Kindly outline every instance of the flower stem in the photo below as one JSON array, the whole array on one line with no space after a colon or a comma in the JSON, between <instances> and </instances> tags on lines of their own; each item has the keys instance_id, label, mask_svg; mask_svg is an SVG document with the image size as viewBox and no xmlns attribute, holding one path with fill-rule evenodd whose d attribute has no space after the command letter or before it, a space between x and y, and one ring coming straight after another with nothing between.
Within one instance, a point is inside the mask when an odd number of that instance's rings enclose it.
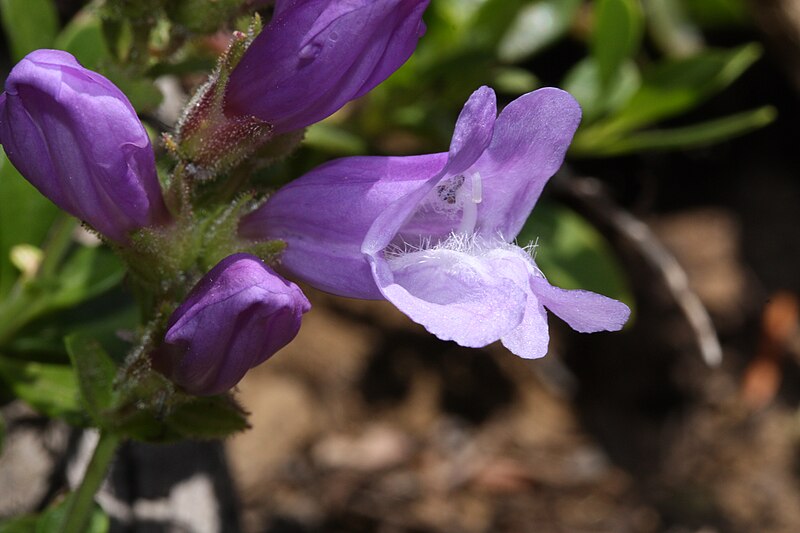
<instances>
[{"instance_id":1,"label":"flower stem","mask_svg":"<svg viewBox=\"0 0 800 533\"><path fill-rule=\"evenodd\" d=\"M121 440L119 435L102 431L92 457L79 487L69 498L61 533L81 533L86 531L94 506L94 496L102 484L111 461Z\"/></svg>"}]
</instances>

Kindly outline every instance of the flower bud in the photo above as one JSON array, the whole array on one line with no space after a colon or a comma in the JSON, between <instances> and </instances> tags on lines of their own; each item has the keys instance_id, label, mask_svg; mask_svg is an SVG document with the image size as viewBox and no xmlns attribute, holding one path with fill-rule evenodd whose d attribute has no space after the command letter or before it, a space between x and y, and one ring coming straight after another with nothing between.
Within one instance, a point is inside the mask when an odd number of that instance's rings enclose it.
<instances>
[{"instance_id":1,"label":"flower bud","mask_svg":"<svg viewBox=\"0 0 800 533\"><path fill-rule=\"evenodd\" d=\"M388 77L409 58L425 29L421 17L430 0L356 0L344 2L336 0L277 0L273 19L254 41L231 74L225 98L225 109L228 114L254 116L271 124L275 135L303 128L331 115L349 101L365 94Z\"/></svg>"},{"instance_id":2,"label":"flower bud","mask_svg":"<svg viewBox=\"0 0 800 533\"><path fill-rule=\"evenodd\" d=\"M106 78L82 67L72 55L58 50L38 50L29 54L13 68L5 83L5 92L0 97L0 141L9 159L25 178L59 207L84 221L102 234L119 243L127 242L129 233L140 228L166 222L169 217L156 173L154 154L147 134L126 96Z\"/></svg>"},{"instance_id":3,"label":"flower bud","mask_svg":"<svg viewBox=\"0 0 800 533\"><path fill-rule=\"evenodd\" d=\"M263 362L292 340L299 330L302 314L310 310L310 304L300 289L294 284L283 279L256 257L248 254L235 254L224 259L202 278L170 318L163 344L153 355L153 366L192 394L205 395L220 394L234 386L249 369Z\"/></svg>"}]
</instances>

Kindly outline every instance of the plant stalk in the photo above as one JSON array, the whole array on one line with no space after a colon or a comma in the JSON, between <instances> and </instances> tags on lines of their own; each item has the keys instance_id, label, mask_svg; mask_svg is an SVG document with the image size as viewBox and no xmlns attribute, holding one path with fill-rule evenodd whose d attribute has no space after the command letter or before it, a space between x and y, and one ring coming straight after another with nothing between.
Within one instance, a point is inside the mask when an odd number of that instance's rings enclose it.
<instances>
[{"instance_id":1,"label":"plant stalk","mask_svg":"<svg viewBox=\"0 0 800 533\"><path fill-rule=\"evenodd\" d=\"M81 483L77 489L69 497L64 521L60 533L85 533L94 508L94 498L102 483L120 442L120 436L106 431L101 431L99 440Z\"/></svg>"}]
</instances>

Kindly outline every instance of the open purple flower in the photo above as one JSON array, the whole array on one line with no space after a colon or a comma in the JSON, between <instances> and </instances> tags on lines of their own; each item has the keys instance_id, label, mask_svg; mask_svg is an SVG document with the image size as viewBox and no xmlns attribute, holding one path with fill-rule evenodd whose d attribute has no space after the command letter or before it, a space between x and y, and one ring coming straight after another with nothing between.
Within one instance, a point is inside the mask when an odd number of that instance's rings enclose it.
<instances>
[{"instance_id":1,"label":"open purple flower","mask_svg":"<svg viewBox=\"0 0 800 533\"><path fill-rule=\"evenodd\" d=\"M249 369L262 363L295 337L300 327L302 315L310 309L310 304L300 289L294 284L283 279L256 257L246 254L235 254L224 259L202 278L170 318L163 345L153 354L153 365L190 393L201 395L219 394L233 387Z\"/></svg>"},{"instance_id":2,"label":"open purple flower","mask_svg":"<svg viewBox=\"0 0 800 533\"><path fill-rule=\"evenodd\" d=\"M548 179L558 170L580 119L580 107L568 93L548 87L519 97L497 117L494 91L485 87L475 92L466 104L456 126L449 152L411 157L356 157L331 161L279 190L264 206L243 221L240 232L248 238L284 239L288 245L283 257L283 269L315 286L338 295L361 298L386 298L415 321L440 338L475 348L499 340L516 355L528 358L545 356L549 339L545 307L581 332L621 329L629 315L629 308L620 302L588 291L560 289L549 284L528 251L511 243L521 229Z\"/></svg>"},{"instance_id":3,"label":"open purple flower","mask_svg":"<svg viewBox=\"0 0 800 533\"><path fill-rule=\"evenodd\" d=\"M0 141L9 159L25 178L59 207L86 222L102 234L119 243L126 242L130 231L165 222L169 218L156 173L154 154L146 131L125 95L106 78L81 66L71 54L57 50L38 50L29 54L13 68L5 83L5 91L0 97Z\"/></svg>"},{"instance_id":4,"label":"open purple flower","mask_svg":"<svg viewBox=\"0 0 800 533\"><path fill-rule=\"evenodd\" d=\"M363 95L387 78L409 58L425 28L421 18L430 0L277 0L273 18L251 45L231 74L225 97L225 112L231 115L253 116L272 125L274 135L300 129L323 119L335 112L347 102Z\"/></svg>"}]
</instances>

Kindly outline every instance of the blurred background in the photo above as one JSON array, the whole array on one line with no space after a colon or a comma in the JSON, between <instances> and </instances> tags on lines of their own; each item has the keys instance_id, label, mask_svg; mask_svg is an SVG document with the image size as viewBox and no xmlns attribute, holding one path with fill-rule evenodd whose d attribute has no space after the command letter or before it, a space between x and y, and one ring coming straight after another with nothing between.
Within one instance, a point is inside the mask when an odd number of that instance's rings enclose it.
<instances>
[{"instance_id":1,"label":"blurred background","mask_svg":"<svg viewBox=\"0 0 800 533\"><path fill-rule=\"evenodd\" d=\"M551 348L546 359L525 362L496 344L478 351L435 339L387 303L344 300L304 287L314 307L296 340L240 383L237 397L251 414L252 429L217 446L197 443L192 459L214 463L215 497L225 519L209 518L205 526L249 532L503 533L548 532L800 532L800 347L797 294L800 289L800 150L797 145L800 100L800 0L432 0L425 17L428 30L412 59L383 85L309 130L299 151L254 175L257 185L275 188L333 157L362 154L398 155L446 151L456 117L468 95L482 84L494 87L502 105L539 86L558 86L573 93L585 114L562 171L552 180L518 240L536 242L536 262L554 285L593 290L627 302L635 315L622 333L580 335L551 316ZM33 48L54 47L71 51L84 65L108 76L129 96L155 138L172 127L185 100L204 79L235 28L245 28L256 8L269 20L270 2L0 0L0 75ZM70 419L19 383L20 371L29 374L28 388L64 386L48 367L66 361L61 339L68 332L88 330L113 340L136 320L136 310L124 284L122 267L107 249L89 248L78 258L92 275L69 281L73 296L44 306L0 358L0 395L7 436L0 462L0 517L36 510L60 491L82 438L41 418L40 414ZM0 296L20 272L19 244L40 244L57 215L4 159L0 173ZM185 517L154 513L145 526L119 525L121 531L208 531ZM127 448L120 464L145 464L156 448ZM124 476L131 488L154 474L129 468ZM180 508L168 487L161 487L160 498ZM171 162L160 152L165 175Z\"/></svg>"}]
</instances>

